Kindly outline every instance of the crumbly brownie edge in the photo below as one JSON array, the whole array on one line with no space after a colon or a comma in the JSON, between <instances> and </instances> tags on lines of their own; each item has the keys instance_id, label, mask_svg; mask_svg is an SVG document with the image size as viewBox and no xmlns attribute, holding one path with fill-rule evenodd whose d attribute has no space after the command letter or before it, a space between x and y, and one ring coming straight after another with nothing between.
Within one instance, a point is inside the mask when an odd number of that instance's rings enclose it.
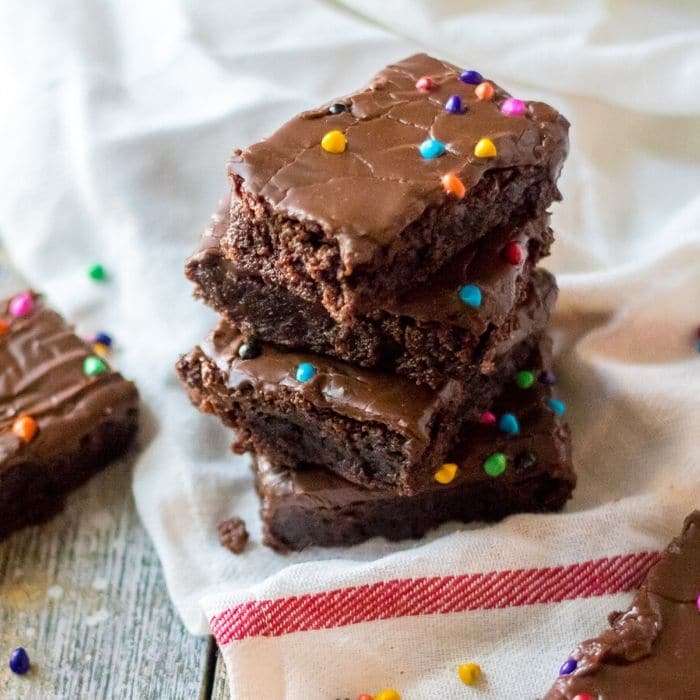
<instances>
[{"instance_id":1,"label":"crumbly brownie edge","mask_svg":"<svg viewBox=\"0 0 700 700\"><path fill-rule=\"evenodd\" d=\"M300 550L312 546L350 546L380 535L390 541L420 538L430 530L446 522L493 522L517 512L549 512L561 510L570 497L575 484L574 473L553 475L544 472L523 481L514 488L505 491L495 481L472 484L467 483L443 490L428 491L407 498L388 494L386 499L374 500L362 505L355 505L334 509L316 509L276 502L274 496L269 496L260 480L256 477L256 488L261 500L261 516L263 523L263 542L280 553ZM552 438L568 441L568 432ZM562 442L562 449L568 453L568 446Z\"/></svg>"},{"instance_id":2,"label":"crumbly brownie edge","mask_svg":"<svg viewBox=\"0 0 700 700\"><path fill-rule=\"evenodd\" d=\"M241 269L287 287L306 300L321 302L332 316L341 322L354 315L370 311L389 297L425 280L462 249L497 227L508 226L543 215L551 202L561 198L548 167L524 166L517 168L494 169L486 172L467 197L429 208L389 246L378 247L370 262L348 270L343 269L338 240L327 238L319 226L300 222L273 212L264 200L242 193L243 199L231 201L231 225L222 241L222 249Z\"/></svg>"},{"instance_id":3,"label":"crumbly brownie edge","mask_svg":"<svg viewBox=\"0 0 700 700\"><path fill-rule=\"evenodd\" d=\"M298 463L332 465L333 470L345 479L369 488L391 486L401 491L406 489L406 481L413 465L420 463L432 468L439 464L451 446L463 418L466 390L462 389L437 411L428 427L429 439L425 442L394 431L387 425L372 420L360 421L318 408L297 394L281 386L275 396L257 395L249 386L238 391L229 388L221 371L201 349L197 348L180 359L176 368L193 404L203 412L215 414L228 426L238 431L234 446L235 452L266 451L292 468ZM484 407L489 400L484 395Z\"/></svg>"},{"instance_id":4,"label":"crumbly brownie edge","mask_svg":"<svg viewBox=\"0 0 700 700\"><path fill-rule=\"evenodd\" d=\"M134 389L133 401L101 420L95 428L81 437L79 449L71 454L56 455L50 464L34 460L29 455L27 461L15 463L10 469L0 475L0 511L3 515L0 525L0 540L22 527L47 521L63 509L65 497L126 452L136 435L138 422L138 397Z\"/></svg>"}]
</instances>

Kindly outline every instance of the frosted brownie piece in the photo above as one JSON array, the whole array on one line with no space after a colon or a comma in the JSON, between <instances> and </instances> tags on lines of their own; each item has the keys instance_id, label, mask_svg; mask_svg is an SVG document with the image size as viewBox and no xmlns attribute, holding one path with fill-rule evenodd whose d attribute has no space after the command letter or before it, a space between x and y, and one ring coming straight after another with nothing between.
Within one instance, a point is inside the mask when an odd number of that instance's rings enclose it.
<instances>
[{"instance_id":1,"label":"frosted brownie piece","mask_svg":"<svg viewBox=\"0 0 700 700\"><path fill-rule=\"evenodd\" d=\"M0 514L0 539L18 528L46 520L61 510L66 495L124 452L134 437L137 428L138 394L134 384L124 379L100 358L92 354L91 347L78 337L57 313L46 307L38 295L28 292L0 302Z\"/></svg>"},{"instance_id":2,"label":"frosted brownie piece","mask_svg":"<svg viewBox=\"0 0 700 700\"><path fill-rule=\"evenodd\" d=\"M561 675L547 694L545 700L579 699L634 700L694 700L700 697L700 666L698 654L700 647L700 511L696 510L686 518L681 535L673 540L657 564L652 567L627 611L612 613L609 618L610 628L597 637L581 643L562 666Z\"/></svg>"},{"instance_id":3,"label":"frosted brownie piece","mask_svg":"<svg viewBox=\"0 0 700 700\"><path fill-rule=\"evenodd\" d=\"M480 76L421 53L381 70L364 89L297 116L261 142L233 154L229 167L235 197L231 207L232 221L221 247L240 269L281 285L308 301L320 302L338 321L372 309L392 296L425 280L462 249L491 230L542 215L553 200L561 198L555 185L568 149L568 121L546 103L514 101L503 89L491 83L481 99L476 95Z\"/></svg>"},{"instance_id":4,"label":"frosted brownie piece","mask_svg":"<svg viewBox=\"0 0 700 700\"><path fill-rule=\"evenodd\" d=\"M208 339L178 362L178 371L194 405L204 412L215 413L225 424L239 430L235 450L264 452L278 465L293 468L299 463L323 466L354 483L374 488L389 487L402 494L412 494L431 478L452 448L462 423L479 415L489 405L504 380L511 381L530 355L532 339L500 358L497 372L489 377L474 375L446 382L439 390L417 385L406 378L365 369L309 353L286 352L270 345L261 345L260 354L250 359L244 338L222 321Z\"/></svg>"},{"instance_id":5,"label":"frosted brownie piece","mask_svg":"<svg viewBox=\"0 0 700 700\"><path fill-rule=\"evenodd\" d=\"M457 468L454 479L446 485L431 479L414 496L400 496L389 490L367 489L348 482L324 469L310 467L291 470L276 464L264 454L255 455L253 464L257 489L261 499L261 513L265 543L279 551L298 550L311 546L348 546L379 535L390 540L420 537L432 528L449 521L495 521L515 512L545 512L561 509L571 494L576 480L571 463L571 452L568 426L546 405L551 389L541 385L526 393L510 385L493 408L496 413L509 412L519 415L520 431L517 436L505 436L496 426L471 423L464 428L460 445L451 451L448 458ZM504 456L505 468L501 474L492 477L484 470L484 462L496 452Z\"/></svg>"},{"instance_id":6,"label":"frosted brownie piece","mask_svg":"<svg viewBox=\"0 0 700 700\"><path fill-rule=\"evenodd\" d=\"M195 294L220 313L246 336L286 347L327 355L358 365L407 376L418 383L436 387L450 378L459 378L475 372L492 373L497 352L504 353L508 342L512 348L531 334L541 332L547 323L556 298L556 283L549 273L534 268L539 259L548 253L553 236L546 217L524 223L511 230L500 230L466 248L428 280L373 310L338 323L319 301L309 301L281 285L267 282L262 276L246 272L223 254L221 243L229 224L228 203L226 199L202 237L200 250L186 262L186 276L197 285ZM477 285L482 298L478 308L461 301L460 290L466 285Z\"/></svg>"}]
</instances>

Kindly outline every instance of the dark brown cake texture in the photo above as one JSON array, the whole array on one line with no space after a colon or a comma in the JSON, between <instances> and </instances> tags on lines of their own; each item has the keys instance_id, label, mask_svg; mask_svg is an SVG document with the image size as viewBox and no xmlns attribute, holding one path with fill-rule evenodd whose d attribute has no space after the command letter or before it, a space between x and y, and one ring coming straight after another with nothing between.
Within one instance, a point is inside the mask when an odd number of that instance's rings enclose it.
<instances>
[{"instance_id":1,"label":"dark brown cake texture","mask_svg":"<svg viewBox=\"0 0 700 700\"><path fill-rule=\"evenodd\" d=\"M57 313L46 307L38 295L28 292L0 302L0 472L0 538L21 527L46 520L62 509L65 496L124 452L131 442L137 429L138 394L134 385L109 368L102 359L92 354L91 347L78 337Z\"/></svg>"},{"instance_id":2,"label":"dark brown cake texture","mask_svg":"<svg viewBox=\"0 0 700 700\"><path fill-rule=\"evenodd\" d=\"M249 538L249 534L244 521L239 517L235 516L222 522L218 526L219 540L221 545L230 551L235 554L241 554L245 549Z\"/></svg>"},{"instance_id":3,"label":"dark brown cake texture","mask_svg":"<svg viewBox=\"0 0 700 700\"><path fill-rule=\"evenodd\" d=\"M512 382L518 369L544 366L541 357L529 358L534 338L499 359L497 372L488 377L477 374L446 382L439 390L416 385L406 378L365 369L307 353L286 352L269 345L260 345L260 354L248 360L244 338L223 321L204 343L180 360L177 368L193 403L204 412L211 412L239 433L235 450L263 452L277 464L292 468L301 463L325 467L353 483L369 487L392 487L396 492L411 495L432 477L451 449L462 424L483 412L500 390L503 380Z\"/></svg>"},{"instance_id":4,"label":"dark brown cake texture","mask_svg":"<svg viewBox=\"0 0 700 700\"><path fill-rule=\"evenodd\" d=\"M261 276L247 273L225 257L220 243L229 225L228 200L224 200L220 209L203 235L199 251L186 263L186 276L196 284L196 294L247 336L293 349L331 356L357 365L406 376L421 384L437 387L450 378L460 378L474 372L493 373L496 354L505 352L506 342L513 347L530 335L540 333L545 327L556 296L556 285L549 273L534 268L540 258L548 253L553 236L546 217L520 224L516 229L499 230L466 248L430 279L367 313L338 323L319 302L311 302L279 284L268 283ZM469 283L480 288L482 300L478 308L465 304L459 297L460 290ZM508 258L507 251L514 251L515 257Z\"/></svg>"},{"instance_id":5,"label":"dark brown cake texture","mask_svg":"<svg viewBox=\"0 0 700 700\"><path fill-rule=\"evenodd\" d=\"M262 501L261 511L265 543L279 551L298 550L310 546L349 546L378 535L390 540L420 537L432 528L449 521L494 521L516 512L546 512L560 509L571 495L576 478L572 468L568 425L549 407L550 387L539 384L526 392L511 384L494 405L493 411L500 415L507 413L518 416L520 426L519 435L506 435L495 426L473 422L464 427L458 446L451 450L448 458L456 470L451 481L447 473L442 483L433 479L412 496L401 496L390 490L364 488L348 482L324 469L309 467L289 470L259 452L254 459L256 486ZM485 465L494 454L502 455L505 462L504 472L496 475L487 473Z\"/></svg>"},{"instance_id":6,"label":"dark brown cake texture","mask_svg":"<svg viewBox=\"0 0 700 700\"><path fill-rule=\"evenodd\" d=\"M420 53L381 70L365 88L331 104L298 115L265 140L234 154L229 166L235 197L231 207L231 223L221 247L240 270L286 288L308 301L322 304L336 320L371 311L396 294L424 281L468 245L497 227L508 227L542 215L552 201L559 198L556 182L568 149L568 123L554 108L542 103L516 101L495 84L491 99L480 99L475 88L481 76Z\"/></svg>"},{"instance_id":7,"label":"dark brown cake texture","mask_svg":"<svg viewBox=\"0 0 700 700\"><path fill-rule=\"evenodd\" d=\"M686 519L680 536L673 540L659 561L649 572L627 611L610 615L610 627L599 636L579 645L562 667L562 673L544 698L550 700L697 700L700 696L700 511L696 510Z\"/></svg>"}]
</instances>

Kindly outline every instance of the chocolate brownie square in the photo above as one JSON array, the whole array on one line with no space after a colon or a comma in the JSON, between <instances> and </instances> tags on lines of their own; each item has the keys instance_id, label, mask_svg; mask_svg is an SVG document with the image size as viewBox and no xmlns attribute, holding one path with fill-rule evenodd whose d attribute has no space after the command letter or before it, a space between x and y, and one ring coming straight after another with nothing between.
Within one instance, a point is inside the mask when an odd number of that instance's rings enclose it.
<instances>
[{"instance_id":1,"label":"chocolate brownie square","mask_svg":"<svg viewBox=\"0 0 700 700\"><path fill-rule=\"evenodd\" d=\"M348 546L379 535L390 540L420 537L432 528L449 521L495 521L515 512L543 512L561 509L574 488L576 478L572 468L569 432L561 417L551 410L547 402L551 395L550 387L539 384L527 392L510 385L492 408L496 414L518 415L519 433L507 435L494 426L473 421L465 426L458 446L450 451L447 466L426 483L412 496L402 496L389 489L367 489L351 483L324 469L311 467L288 470L260 452L253 458L256 487L260 496L265 543L279 551L298 550L311 546Z\"/></svg>"},{"instance_id":2,"label":"chocolate brownie square","mask_svg":"<svg viewBox=\"0 0 700 700\"><path fill-rule=\"evenodd\" d=\"M463 423L479 415L488 406L505 380L511 381L530 355L534 337L499 358L497 371L489 377L478 374L448 381L438 389L416 385L407 378L360 368L317 355L284 351L270 345L260 344L258 356L252 356L243 336L222 321L205 342L180 360L177 369L193 403L203 411L213 413L239 432L235 450L265 452L275 463L292 468L300 463L326 467L351 482L370 487L391 487L399 493L412 495L445 459Z\"/></svg>"},{"instance_id":3,"label":"chocolate brownie square","mask_svg":"<svg viewBox=\"0 0 700 700\"><path fill-rule=\"evenodd\" d=\"M568 150L568 122L554 109L544 103L519 101L474 71L463 72L455 66L420 53L381 70L364 89L294 118L269 137L233 155L229 168L236 199L232 202L230 226L221 247L240 270L286 288L308 301L322 304L337 321L374 310L377 305L425 280L468 245L497 227L507 227L542 215L553 200L561 198L555 185Z\"/></svg>"},{"instance_id":4,"label":"chocolate brownie square","mask_svg":"<svg viewBox=\"0 0 700 700\"><path fill-rule=\"evenodd\" d=\"M626 612L613 612L609 619L610 627L597 637L581 643L562 666L560 676L545 697L546 700L628 700L696 700L700 695L700 511L695 511L686 518L681 535L672 541L658 563L652 567Z\"/></svg>"},{"instance_id":5,"label":"chocolate brownie square","mask_svg":"<svg viewBox=\"0 0 700 700\"><path fill-rule=\"evenodd\" d=\"M186 262L186 276L196 284L195 295L204 300L246 336L293 349L331 356L356 365L407 376L416 382L436 388L450 378L460 378L475 372L492 373L497 352L503 353L506 341L515 346L530 335L542 332L556 299L556 282L546 271L534 269L539 259L548 253L553 236L546 217L518 225L515 229L499 230L466 248L428 280L369 312L338 322L319 301L308 301L284 286L267 282L262 276L245 272L223 254L221 242L230 222L227 199L203 235L199 251ZM459 292L468 285L478 286L480 298L477 306L463 302Z\"/></svg>"},{"instance_id":6,"label":"chocolate brownie square","mask_svg":"<svg viewBox=\"0 0 700 700\"><path fill-rule=\"evenodd\" d=\"M58 314L45 306L40 296L27 292L0 302L0 514L0 539L19 528L46 520L61 510L66 494L80 485L125 451L137 432L138 394L134 385L109 368L103 359L93 354L91 347L77 336Z\"/></svg>"}]
</instances>

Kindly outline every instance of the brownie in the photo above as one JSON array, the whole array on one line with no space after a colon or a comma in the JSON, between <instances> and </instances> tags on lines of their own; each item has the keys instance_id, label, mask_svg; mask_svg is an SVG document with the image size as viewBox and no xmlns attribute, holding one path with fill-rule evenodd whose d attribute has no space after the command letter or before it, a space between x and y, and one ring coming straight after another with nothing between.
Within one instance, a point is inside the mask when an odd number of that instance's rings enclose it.
<instances>
[{"instance_id":1,"label":"brownie","mask_svg":"<svg viewBox=\"0 0 700 700\"><path fill-rule=\"evenodd\" d=\"M532 369L542 366L543 342L530 358L534 337L499 359L497 371L492 376L474 375L446 382L439 390L417 385L407 378L360 368L309 353L286 352L270 345L260 345L258 356L250 357L244 338L222 321L205 342L179 361L178 372L189 392L191 401L204 412L216 413L226 425L239 430L235 450L265 452L274 462L292 468L301 463L326 467L351 482L370 487L389 486L399 493L412 495L425 481L429 481L452 447L462 424L475 417L488 407L506 379L510 382L523 364Z\"/></svg>"},{"instance_id":2,"label":"brownie","mask_svg":"<svg viewBox=\"0 0 700 700\"><path fill-rule=\"evenodd\" d=\"M286 287L307 300L321 303L338 321L373 309L380 303L426 279L469 244L494 229L541 216L552 201L560 198L556 183L568 149L568 122L553 108L540 102L514 102L503 89L494 84L492 99L478 99L473 75L461 77L460 68L420 53L383 69L360 91L293 118L271 136L244 150L236 150L228 167L236 196L231 207L231 224L221 246L240 269ZM326 134L341 131L347 142L343 152L328 152L321 144ZM439 157L425 157L419 147L430 138L432 147L445 148ZM493 156L476 148L483 138L496 150ZM422 76L431 79L430 89L423 91L415 85ZM457 111L447 109L454 96L461 102ZM522 108L522 114L505 113L512 104Z\"/></svg>"},{"instance_id":3,"label":"brownie","mask_svg":"<svg viewBox=\"0 0 700 700\"><path fill-rule=\"evenodd\" d=\"M0 499L0 538L21 527L46 520L62 509L65 495L88 479L125 451L137 431L138 394L134 385L109 368L103 360L92 354L90 346L78 337L57 313L46 307L39 296L31 292L0 302Z\"/></svg>"},{"instance_id":4,"label":"brownie","mask_svg":"<svg viewBox=\"0 0 700 700\"><path fill-rule=\"evenodd\" d=\"M500 230L465 249L426 282L373 310L340 323L317 301L309 301L281 285L266 282L260 275L248 273L224 255L220 244L229 224L228 201L223 199L220 209L203 235L199 251L186 262L186 276L197 285L195 294L220 313L245 335L276 344L330 356L358 365L407 376L419 383L437 387L449 378L459 378L474 372L493 373L496 351L503 352L507 340L513 347L528 335L541 332L547 322L556 297L556 283L548 272L533 269L540 257L548 253L553 236L546 217L521 224L515 229ZM466 284L478 285L482 295L481 305L475 308L460 301L459 291ZM508 250L516 255L507 260Z\"/></svg>"},{"instance_id":5,"label":"brownie","mask_svg":"<svg viewBox=\"0 0 700 700\"><path fill-rule=\"evenodd\" d=\"M239 517L235 516L220 523L218 527L219 540L220 544L234 554L242 554L246 547L249 538L249 534L244 521Z\"/></svg>"},{"instance_id":6,"label":"brownie","mask_svg":"<svg viewBox=\"0 0 700 700\"><path fill-rule=\"evenodd\" d=\"M412 496L401 496L388 489L367 489L348 482L326 470L312 467L289 470L260 452L255 458L254 469L257 489L260 496L265 543L279 551L298 550L310 546L349 546L378 535L390 540L420 537L429 530L447 521L494 521L516 512L543 512L561 509L574 488L576 478L572 469L569 431L562 419L547 407L550 388L540 384L528 392L509 386L493 408L497 413L512 412L520 417L519 435L507 436L492 425L472 423L465 426L458 446L450 452L449 461L457 466L456 477L445 485L433 479ZM495 452L507 458L506 470L498 476L489 476L484 469L484 461Z\"/></svg>"},{"instance_id":7,"label":"brownie","mask_svg":"<svg viewBox=\"0 0 700 700\"><path fill-rule=\"evenodd\" d=\"M577 647L562 667L562 673L546 696L546 700L578 699L633 700L697 700L700 696L700 513L696 510L686 518L681 535L673 540L659 561L649 572L626 613L616 612L609 617L610 627L599 636L584 642Z\"/></svg>"}]
</instances>

